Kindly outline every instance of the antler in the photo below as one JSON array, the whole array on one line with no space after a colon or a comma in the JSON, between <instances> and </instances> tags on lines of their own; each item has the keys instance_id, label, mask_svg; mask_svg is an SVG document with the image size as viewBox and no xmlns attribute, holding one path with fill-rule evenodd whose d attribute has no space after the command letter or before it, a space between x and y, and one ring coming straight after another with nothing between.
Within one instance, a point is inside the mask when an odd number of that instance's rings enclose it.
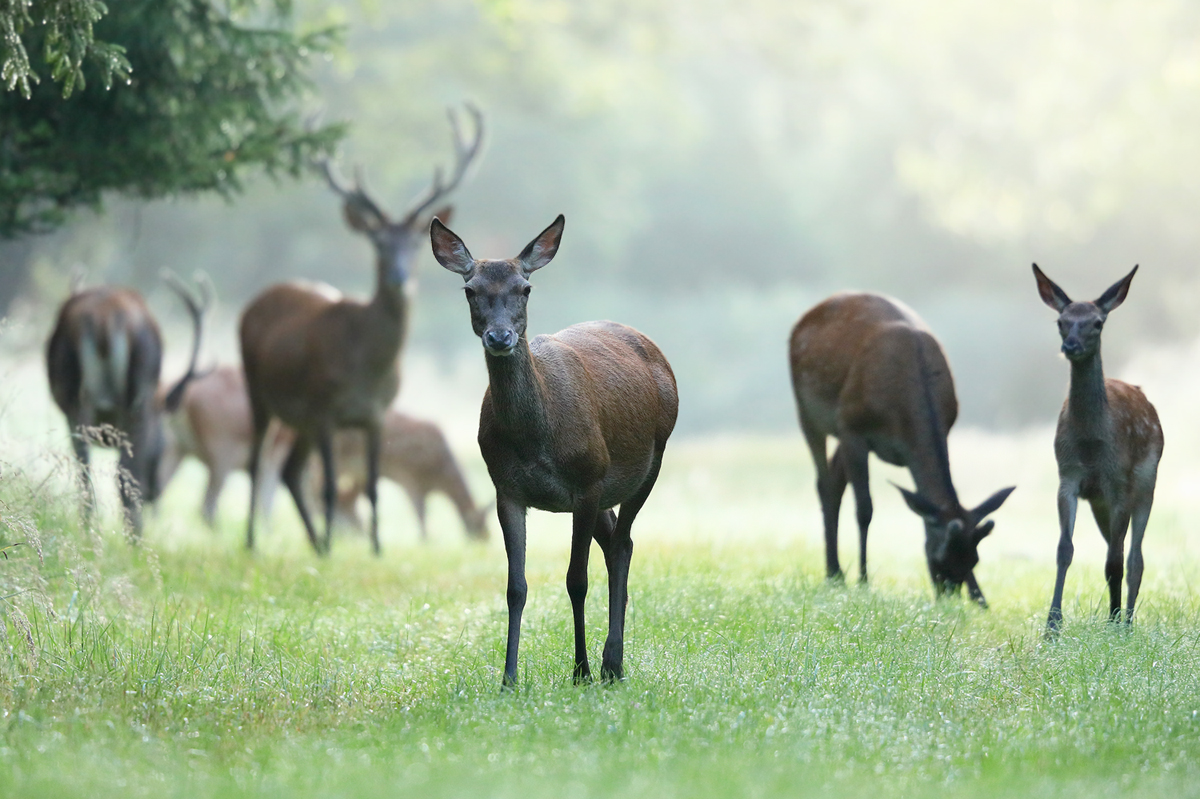
<instances>
[{"instance_id":1,"label":"antler","mask_svg":"<svg viewBox=\"0 0 1200 799\"><path fill-rule=\"evenodd\" d=\"M480 110L473 104L467 102L465 106L474 121L475 133L473 140L468 144L464 140L457 113L453 108L446 109L452 130L455 155L455 164L452 176L448 183L443 183L443 173L440 167L435 169L432 183L423 196L418 197L405 215L401 224L405 226L411 225L432 206L451 192L461 183L472 163L481 151L484 134L484 119Z\"/></svg>"},{"instance_id":2,"label":"antler","mask_svg":"<svg viewBox=\"0 0 1200 799\"><path fill-rule=\"evenodd\" d=\"M187 306L193 321L194 338L190 361L186 372L167 394L163 404L170 413L178 408L182 400L184 391L187 385L197 374L196 369L201 342L203 316L210 306L214 295L214 291L211 281L205 273L197 272L194 279L199 290L195 294L173 273L162 271L162 278L180 297Z\"/></svg>"},{"instance_id":3,"label":"antler","mask_svg":"<svg viewBox=\"0 0 1200 799\"><path fill-rule=\"evenodd\" d=\"M351 227L360 230L370 229L373 225L364 220L364 214L373 217L377 225L387 224L388 217L378 204L372 200L365 190L361 167L355 168L355 184L353 188L348 188L345 183L337 174L328 157L323 157L314 164L320 168L332 190L343 198L346 220Z\"/></svg>"}]
</instances>

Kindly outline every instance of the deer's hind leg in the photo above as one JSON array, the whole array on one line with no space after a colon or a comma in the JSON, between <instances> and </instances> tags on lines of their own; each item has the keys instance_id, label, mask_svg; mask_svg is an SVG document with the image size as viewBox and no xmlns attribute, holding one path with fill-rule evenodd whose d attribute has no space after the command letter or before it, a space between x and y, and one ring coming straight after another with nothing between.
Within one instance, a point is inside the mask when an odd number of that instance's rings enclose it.
<instances>
[{"instance_id":1,"label":"deer's hind leg","mask_svg":"<svg viewBox=\"0 0 1200 799\"><path fill-rule=\"evenodd\" d=\"M832 460L827 457L827 436L818 430L815 424L802 412L800 416L801 427L812 456L817 477L817 490L822 511L826 558L827 579L840 581L844 579L838 555L838 529L840 508L847 482L840 446L835 450Z\"/></svg>"},{"instance_id":2,"label":"deer's hind leg","mask_svg":"<svg viewBox=\"0 0 1200 799\"><path fill-rule=\"evenodd\" d=\"M1131 623L1143 575L1143 567L1142 544L1152 507L1155 474L1151 476L1149 487L1143 489L1135 502L1132 514L1132 531L1127 570L1127 600L1125 618L1127 624Z\"/></svg>"},{"instance_id":3,"label":"deer's hind leg","mask_svg":"<svg viewBox=\"0 0 1200 799\"><path fill-rule=\"evenodd\" d=\"M628 599L628 578L633 546L631 535L632 524L654 486L659 474L665 446L665 442L656 445L650 468L645 479L632 496L622 503L607 544L600 542L605 556L609 582L609 633L602 653L601 678L608 681L623 679L623 644L626 610Z\"/></svg>"},{"instance_id":4,"label":"deer's hind leg","mask_svg":"<svg viewBox=\"0 0 1200 799\"><path fill-rule=\"evenodd\" d=\"M840 457L842 464L842 470L853 488L856 505L856 516L859 529L860 583L867 583L867 542L869 526L873 516L873 506L869 489L869 472L868 461L869 449L865 441L855 436L846 435L842 440L835 457L835 463Z\"/></svg>"},{"instance_id":5,"label":"deer's hind leg","mask_svg":"<svg viewBox=\"0 0 1200 799\"><path fill-rule=\"evenodd\" d=\"M327 550L323 549L316 533L305 499L303 477L313 445L307 436L298 434L283 468L283 481L291 493L311 544L318 555L326 554Z\"/></svg>"}]
</instances>

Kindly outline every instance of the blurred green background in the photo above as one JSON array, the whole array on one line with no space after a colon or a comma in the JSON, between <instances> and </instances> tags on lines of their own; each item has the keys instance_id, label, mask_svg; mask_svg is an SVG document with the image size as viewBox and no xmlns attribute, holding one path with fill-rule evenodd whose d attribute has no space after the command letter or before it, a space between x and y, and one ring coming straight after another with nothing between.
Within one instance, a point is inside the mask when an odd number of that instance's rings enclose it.
<instances>
[{"instance_id":1,"label":"blurred green background","mask_svg":"<svg viewBox=\"0 0 1200 799\"><path fill-rule=\"evenodd\" d=\"M1058 359L1052 314L1037 299L1029 266L1035 260L1074 297L1091 298L1139 262L1143 269L1105 338L1110 375L1143 353L1191 341L1200 330L1192 304L1199 278L1190 258L1200 236L1193 221L1200 187L1200 7L1168 0L1017 2L716 0L577 3L560 0L370 0L350 3L296 3L300 28L344 24L345 46L318 66L314 113L352 125L339 156L343 173L361 165L371 194L397 214L452 157L445 108L474 101L487 116L488 147L472 179L456 193L453 226L478 257L510 257L561 211L568 218L563 247L553 266L538 273L529 330L546 333L584 319L611 318L639 327L657 340L675 366L682 393L680 432L793 430L795 426L785 358L788 329L808 306L837 289L867 289L896 295L921 313L943 342L956 373L963 423L1006 430L1052 420L1064 395L1067 369ZM206 349L209 360L235 360L235 314L255 293L273 282L298 277L324 280L351 294L367 294L373 284L371 249L343 225L338 201L315 174L299 182L260 180L236 200L112 201L103 215L79 215L61 232L32 240L33 280L12 306L6 347L39 349L74 268L83 267L90 282L130 283L146 291L160 316L170 321L180 313L157 279L159 269L210 274L223 301ZM416 402L431 381L482 389L482 364L455 278L422 254L404 402ZM183 354L187 334L167 323L170 358Z\"/></svg>"}]
</instances>

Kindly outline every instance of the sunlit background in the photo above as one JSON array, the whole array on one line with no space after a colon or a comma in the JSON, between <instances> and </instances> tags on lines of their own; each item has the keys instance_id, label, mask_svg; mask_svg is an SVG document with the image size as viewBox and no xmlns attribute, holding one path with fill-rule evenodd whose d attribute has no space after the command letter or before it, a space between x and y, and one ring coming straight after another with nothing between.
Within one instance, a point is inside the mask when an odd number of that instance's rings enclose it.
<instances>
[{"instance_id":1,"label":"sunlit background","mask_svg":"<svg viewBox=\"0 0 1200 799\"><path fill-rule=\"evenodd\" d=\"M559 0L418 0L405 3L303 3L296 9L307 25L345 24L346 45L317 71L321 118L352 123L338 161L346 175L359 167L379 204L397 215L452 156L446 109L472 101L486 114L487 152L455 199L453 227L479 257L511 257L561 211L568 221L559 257L534 278L530 331L551 332L579 320L609 318L632 324L656 339L676 369L682 400L677 439L785 434L805 470L787 375L786 340L791 326L810 305L836 290L861 289L893 294L917 310L942 340L954 369L961 409L952 449L966 501L1018 480L1032 457L1044 486L1022 486L1013 503L1053 502L1051 427L1065 393L1069 368L1060 358L1053 314L1039 302L1029 267L1035 260L1074 297L1088 300L1140 263L1128 300L1105 330L1107 374L1140 381L1159 408L1167 438L1159 495L1185 501L1200 484L1195 457L1200 280L1192 259L1200 240L1200 7L1168 0L961 2L715 0L576 3ZM67 449L40 372L40 348L76 268L92 283L132 284L146 292L166 326L168 364L180 368L188 336L176 302L157 281L159 269L210 274L221 302L204 347L207 362L236 361L236 314L253 295L273 282L298 277L321 279L355 296L373 287L373 256L367 241L344 227L337 198L315 174L300 183L261 181L237 201L112 202L103 216L80 216L60 233L34 240L34 280L11 304L3 337L8 405L40 410L7 414L8 434ZM486 375L457 279L422 254L400 404L441 422L467 459ZM794 476L807 515L816 504L808 473ZM1052 503L1038 535L1055 535Z\"/></svg>"}]
</instances>

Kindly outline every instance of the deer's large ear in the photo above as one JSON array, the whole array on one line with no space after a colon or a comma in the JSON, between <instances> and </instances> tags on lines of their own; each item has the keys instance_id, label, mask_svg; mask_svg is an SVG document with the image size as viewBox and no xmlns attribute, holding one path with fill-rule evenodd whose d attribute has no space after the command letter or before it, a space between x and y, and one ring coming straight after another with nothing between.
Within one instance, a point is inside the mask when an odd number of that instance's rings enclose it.
<instances>
[{"instance_id":1,"label":"deer's large ear","mask_svg":"<svg viewBox=\"0 0 1200 799\"><path fill-rule=\"evenodd\" d=\"M1063 290L1043 273L1035 262L1032 267L1037 283L1039 294L1045 304L1060 313L1072 302Z\"/></svg>"},{"instance_id":2,"label":"deer's large ear","mask_svg":"<svg viewBox=\"0 0 1200 799\"><path fill-rule=\"evenodd\" d=\"M446 269L464 276L470 275L474 264L474 260L462 240L435 217L430 223L430 234L433 252L437 261Z\"/></svg>"},{"instance_id":3,"label":"deer's large ear","mask_svg":"<svg viewBox=\"0 0 1200 799\"><path fill-rule=\"evenodd\" d=\"M1104 292L1094 303L1106 314L1123 303L1126 297L1132 280L1138 269L1136 264L1131 272Z\"/></svg>"},{"instance_id":4,"label":"deer's large ear","mask_svg":"<svg viewBox=\"0 0 1200 799\"><path fill-rule=\"evenodd\" d=\"M371 202L355 195L346 196L343 206L343 216L346 223L351 229L362 233L369 234L381 229L387 224L387 220L379 209Z\"/></svg>"},{"instance_id":5,"label":"deer's large ear","mask_svg":"<svg viewBox=\"0 0 1200 799\"><path fill-rule=\"evenodd\" d=\"M453 205L446 205L433 214L433 218L437 219L444 225L448 225L452 218L453 214Z\"/></svg>"},{"instance_id":6,"label":"deer's large ear","mask_svg":"<svg viewBox=\"0 0 1200 799\"><path fill-rule=\"evenodd\" d=\"M561 213L553 222L525 247L516 260L521 266L526 276L549 263L555 255L559 246L565 223L565 217Z\"/></svg>"},{"instance_id":7,"label":"deer's large ear","mask_svg":"<svg viewBox=\"0 0 1200 799\"><path fill-rule=\"evenodd\" d=\"M977 507L971 511L971 517L977 523L981 521L1000 507L1015 489L1015 486L999 490L996 492Z\"/></svg>"},{"instance_id":8,"label":"deer's large ear","mask_svg":"<svg viewBox=\"0 0 1200 799\"><path fill-rule=\"evenodd\" d=\"M940 512L938 506L925 497L917 493L909 491L899 486L895 486L901 493L907 505L916 513L924 519L932 523L937 521Z\"/></svg>"}]
</instances>

